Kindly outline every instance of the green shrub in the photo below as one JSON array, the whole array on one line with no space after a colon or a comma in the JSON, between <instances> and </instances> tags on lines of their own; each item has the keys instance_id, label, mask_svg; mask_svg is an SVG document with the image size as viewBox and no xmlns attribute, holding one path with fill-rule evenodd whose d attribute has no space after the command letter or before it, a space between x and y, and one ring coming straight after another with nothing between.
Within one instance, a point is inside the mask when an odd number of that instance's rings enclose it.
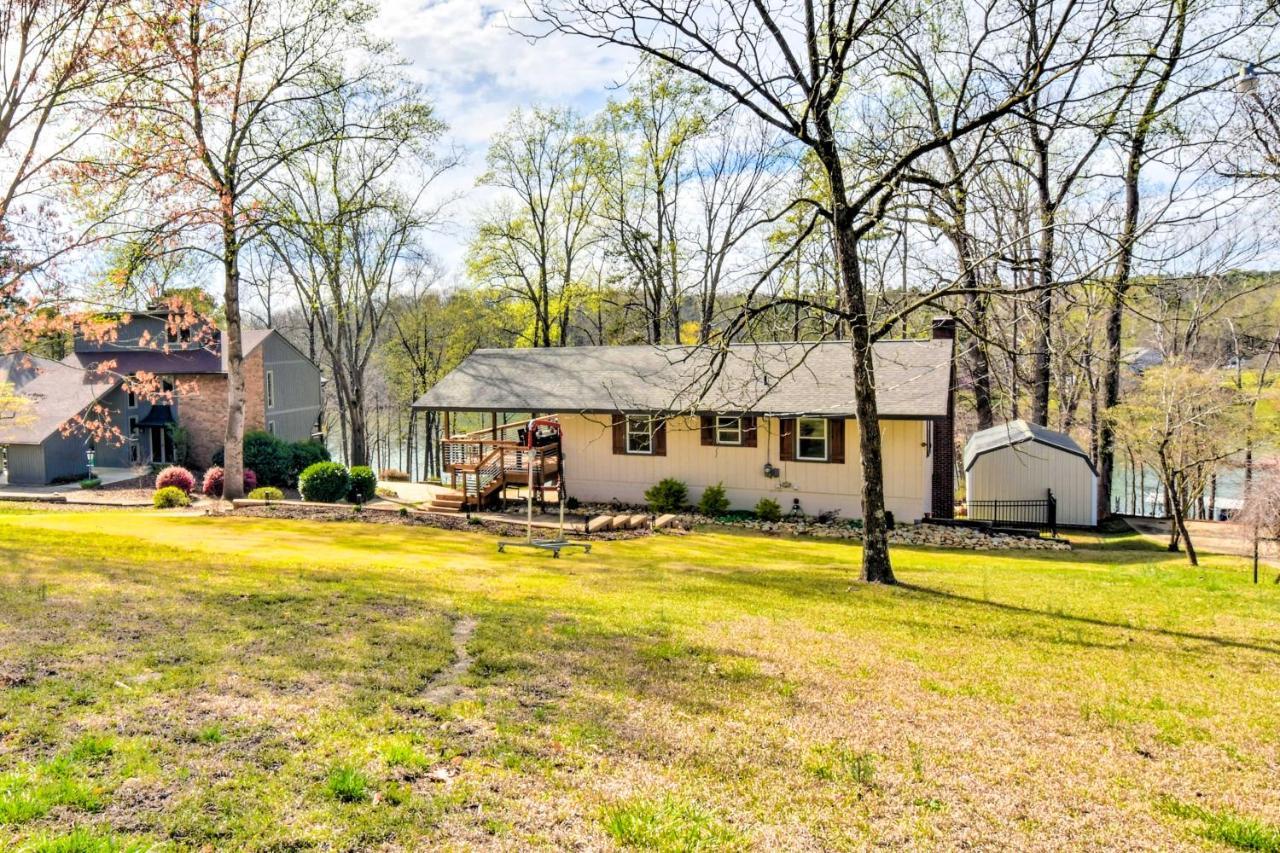
<instances>
[{"instance_id":1,"label":"green shrub","mask_svg":"<svg viewBox=\"0 0 1280 853\"><path fill-rule=\"evenodd\" d=\"M292 468L293 462L292 446L268 432L260 431L246 432L244 440L244 468L251 469L257 474L259 484L281 487L287 487L293 484Z\"/></svg>"},{"instance_id":2,"label":"green shrub","mask_svg":"<svg viewBox=\"0 0 1280 853\"><path fill-rule=\"evenodd\" d=\"M190 506L190 499L186 493L176 486L166 486L155 491L153 498L153 505L157 508L163 509L185 507Z\"/></svg>"},{"instance_id":3,"label":"green shrub","mask_svg":"<svg viewBox=\"0 0 1280 853\"><path fill-rule=\"evenodd\" d=\"M272 486L264 486L252 490L248 495L249 498L254 500L275 501L284 500L284 493L279 488Z\"/></svg>"},{"instance_id":4,"label":"green shrub","mask_svg":"<svg viewBox=\"0 0 1280 853\"><path fill-rule=\"evenodd\" d=\"M645 500L652 511L660 513L678 512L686 506L688 501L688 495L687 486L681 481L671 478L666 478L657 483L644 493Z\"/></svg>"},{"instance_id":5,"label":"green shrub","mask_svg":"<svg viewBox=\"0 0 1280 853\"><path fill-rule=\"evenodd\" d=\"M80 488L88 490L99 488L101 485L101 479L95 476L90 476L79 481Z\"/></svg>"},{"instance_id":6,"label":"green shrub","mask_svg":"<svg viewBox=\"0 0 1280 853\"><path fill-rule=\"evenodd\" d=\"M566 500L565 505L567 510L576 510L580 508L581 504L578 498L569 495Z\"/></svg>"},{"instance_id":7,"label":"green shrub","mask_svg":"<svg viewBox=\"0 0 1280 853\"><path fill-rule=\"evenodd\" d=\"M698 509L701 514L708 516L719 516L728 510L730 505L723 483L717 483L716 485L707 487L699 500Z\"/></svg>"},{"instance_id":8,"label":"green shrub","mask_svg":"<svg viewBox=\"0 0 1280 853\"><path fill-rule=\"evenodd\" d=\"M757 518L762 521L771 522L776 522L781 519L782 513L781 506L777 501L767 498L761 498L755 506L754 511Z\"/></svg>"},{"instance_id":9,"label":"green shrub","mask_svg":"<svg viewBox=\"0 0 1280 853\"><path fill-rule=\"evenodd\" d=\"M265 431L256 430L245 433L243 445L243 467L254 470L261 485L272 485L282 488L291 487L296 480L293 445ZM224 450L220 448L214 452L212 460L214 466L223 467L225 462Z\"/></svg>"},{"instance_id":10,"label":"green shrub","mask_svg":"<svg viewBox=\"0 0 1280 853\"><path fill-rule=\"evenodd\" d=\"M311 465L302 472L299 478L299 490L304 500L314 502L340 502L346 497L351 482L346 467L337 462L318 462Z\"/></svg>"},{"instance_id":11,"label":"green shrub","mask_svg":"<svg viewBox=\"0 0 1280 853\"><path fill-rule=\"evenodd\" d=\"M175 465L184 468L192 468L193 458L193 439L189 428L171 422L166 428L173 445L174 454L173 458Z\"/></svg>"},{"instance_id":12,"label":"green shrub","mask_svg":"<svg viewBox=\"0 0 1280 853\"><path fill-rule=\"evenodd\" d=\"M330 454L326 446L321 442L312 440L304 440L293 444L289 446L291 458L291 483L295 483L302 472L315 463L331 461Z\"/></svg>"},{"instance_id":13,"label":"green shrub","mask_svg":"<svg viewBox=\"0 0 1280 853\"><path fill-rule=\"evenodd\" d=\"M377 475L369 466L353 466L349 472L349 484L347 496L347 500L353 503L362 504L371 500L376 496L377 484Z\"/></svg>"}]
</instances>

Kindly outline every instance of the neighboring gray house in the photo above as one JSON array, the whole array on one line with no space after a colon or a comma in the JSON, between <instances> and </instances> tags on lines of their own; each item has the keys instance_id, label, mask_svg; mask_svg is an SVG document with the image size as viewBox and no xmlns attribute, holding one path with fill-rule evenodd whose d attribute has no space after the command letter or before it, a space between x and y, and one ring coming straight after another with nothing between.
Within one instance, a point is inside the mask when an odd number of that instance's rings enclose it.
<instances>
[{"instance_id":1,"label":"neighboring gray house","mask_svg":"<svg viewBox=\"0 0 1280 853\"><path fill-rule=\"evenodd\" d=\"M0 381L10 382L33 403L25 420L0 421L0 448L4 449L9 484L41 484L87 474L89 442L82 430L66 428L93 406L119 430L120 440L98 442L94 448L95 467L123 467L175 461L172 425L185 427L192 441L192 466L209 467L214 451L223 446L226 424L227 374L220 339L215 333L211 342L193 342L187 334L168 336L164 313L133 315L111 342L91 341L77 334L73 353L61 362L20 354L0 357ZM319 432L322 394L319 368L275 330L248 330L243 333L244 366L246 385L246 430L267 430L288 441L308 440ZM140 373L153 374L177 394L172 404L151 403L126 391L124 377Z\"/></svg>"}]
</instances>

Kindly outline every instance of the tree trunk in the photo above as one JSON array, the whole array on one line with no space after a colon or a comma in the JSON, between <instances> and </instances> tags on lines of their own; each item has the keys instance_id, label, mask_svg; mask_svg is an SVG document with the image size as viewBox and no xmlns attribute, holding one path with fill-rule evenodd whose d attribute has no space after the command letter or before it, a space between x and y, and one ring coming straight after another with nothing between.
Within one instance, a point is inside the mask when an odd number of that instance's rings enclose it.
<instances>
[{"instance_id":1,"label":"tree trunk","mask_svg":"<svg viewBox=\"0 0 1280 853\"><path fill-rule=\"evenodd\" d=\"M223 499L232 500L244 497L243 478L243 441L245 429L245 400L246 392L243 365L242 332L239 299L238 241L234 222L229 213L224 213L223 224L224 303L226 327L222 342L227 362L228 413L224 445L224 476ZM224 211L234 210L233 202L224 202Z\"/></svg>"},{"instance_id":2,"label":"tree trunk","mask_svg":"<svg viewBox=\"0 0 1280 853\"><path fill-rule=\"evenodd\" d=\"M863 531L862 580L869 582L891 584L895 582L888 546L884 496L882 450L869 321L853 224L853 211L849 210L839 154L827 122L820 122L825 143L819 153L830 183L836 252L843 287L842 300L844 310L851 319L849 326L854 376L854 391L863 479L862 494Z\"/></svg>"}]
</instances>

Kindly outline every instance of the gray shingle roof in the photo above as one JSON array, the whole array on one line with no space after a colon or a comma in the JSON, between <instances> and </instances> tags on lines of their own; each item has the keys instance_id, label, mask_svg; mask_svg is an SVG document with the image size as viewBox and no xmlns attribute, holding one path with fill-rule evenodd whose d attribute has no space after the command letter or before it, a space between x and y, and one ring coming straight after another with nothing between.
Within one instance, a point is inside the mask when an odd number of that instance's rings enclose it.
<instances>
[{"instance_id":1,"label":"gray shingle roof","mask_svg":"<svg viewBox=\"0 0 1280 853\"><path fill-rule=\"evenodd\" d=\"M5 354L0 354L0 383L6 383L12 385L15 390L20 389L39 376L42 368L57 363L49 359L20 352Z\"/></svg>"},{"instance_id":2,"label":"gray shingle roof","mask_svg":"<svg viewBox=\"0 0 1280 853\"><path fill-rule=\"evenodd\" d=\"M0 419L0 444L39 444L65 424L119 384L119 380L87 372L77 367L41 358L37 370L39 374L22 385L21 394L33 403L20 419Z\"/></svg>"},{"instance_id":3,"label":"gray shingle roof","mask_svg":"<svg viewBox=\"0 0 1280 853\"><path fill-rule=\"evenodd\" d=\"M219 351L203 348L184 350L173 349L167 352L158 346L152 349L145 349L99 352L84 351L73 353L64 360L64 364L90 370L97 370L99 365L105 362L115 362L110 371L121 376L141 372L178 375L217 374L226 372L225 348L219 347ZM272 334L273 330L243 330L242 335L242 352L247 357Z\"/></svg>"},{"instance_id":4,"label":"gray shingle roof","mask_svg":"<svg viewBox=\"0 0 1280 853\"><path fill-rule=\"evenodd\" d=\"M1069 435L1023 420L1015 420L974 433L966 444L964 452L964 470L968 471L980 456L995 450L1027 442L1033 442L1058 449L1080 457L1093 469L1093 463L1087 454Z\"/></svg>"},{"instance_id":5,"label":"gray shingle roof","mask_svg":"<svg viewBox=\"0 0 1280 853\"><path fill-rule=\"evenodd\" d=\"M741 412L851 416L856 414L851 353L847 342L736 344L725 348L660 346L576 347L536 349L485 349L476 351L414 404L417 409L560 413L622 411L679 412ZM953 341L947 340L879 341L874 348L879 411L885 417L941 417L947 414Z\"/></svg>"}]
</instances>

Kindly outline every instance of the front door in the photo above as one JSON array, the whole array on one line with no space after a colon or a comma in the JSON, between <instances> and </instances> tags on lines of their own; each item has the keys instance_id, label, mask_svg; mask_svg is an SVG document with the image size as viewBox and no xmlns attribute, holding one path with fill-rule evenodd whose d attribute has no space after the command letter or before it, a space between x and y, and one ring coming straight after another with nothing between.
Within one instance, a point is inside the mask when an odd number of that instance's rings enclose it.
<instances>
[{"instance_id":1,"label":"front door","mask_svg":"<svg viewBox=\"0 0 1280 853\"><path fill-rule=\"evenodd\" d=\"M153 463L168 463L172 461L173 455L173 448L172 439L167 429L154 427L149 429L151 450L151 459Z\"/></svg>"}]
</instances>

